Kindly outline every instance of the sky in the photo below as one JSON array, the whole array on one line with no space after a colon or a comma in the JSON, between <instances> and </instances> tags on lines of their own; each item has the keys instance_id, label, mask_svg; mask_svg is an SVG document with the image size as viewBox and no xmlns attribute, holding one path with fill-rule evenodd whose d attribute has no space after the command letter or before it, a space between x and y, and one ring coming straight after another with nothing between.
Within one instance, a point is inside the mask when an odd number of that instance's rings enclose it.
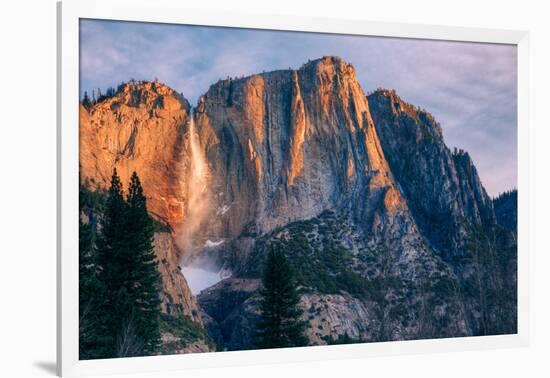
<instances>
[{"instance_id":1,"label":"sky","mask_svg":"<svg viewBox=\"0 0 550 378\"><path fill-rule=\"evenodd\" d=\"M359 82L366 93L380 87L396 90L401 99L428 110L441 125L446 143L450 148L462 148L470 153L479 172L483 184L491 196L517 187L517 48L512 45L505 45L311 33L114 21L92 20L80 20L80 90L90 92L95 88L105 89L129 80L159 80L181 93L194 105L210 86L222 78L247 75L279 69L297 69L307 61L333 54L354 65Z\"/></svg>"}]
</instances>

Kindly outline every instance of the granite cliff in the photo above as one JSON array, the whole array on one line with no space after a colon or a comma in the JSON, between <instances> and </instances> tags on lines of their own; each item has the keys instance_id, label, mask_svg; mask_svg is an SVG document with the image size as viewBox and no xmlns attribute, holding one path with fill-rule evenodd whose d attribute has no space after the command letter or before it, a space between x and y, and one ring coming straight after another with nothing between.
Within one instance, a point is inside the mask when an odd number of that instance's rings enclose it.
<instances>
[{"instance_id":1,"label":"granite cliff","mask_svg":"<svg viewBox=\"0 0 550 378\"><path fill-rule=\"evenodd\" d=\"M394 91L378 90L368 96L369 103L378 134L392 171L409 204L413 218L435 253L443 259L457 277L463 296L470 329L473 334L515 332L516 320L516 245L515 236L497 222L493 201L486 193L470 155L462 150L451 151L444 142L440 126L431 114L402 100Z\"/></svg>"},{"instance_id":2,"label":"granite cliff","mask_svg":"<svg viewBox=\"0 0 550 378\"><path fill-rule=\"evenodd\" d=\"M181 223L186 194L183 190L181 163L184 155L186 123L189 117L190 106L186 99L165 85L153 82L131 82L120 86L115 95L106 98L87 108L80 104L80 180L91 188L105 188L109 186L113 168L116 166L122 182L127 183L133 171L139 172L148 201L148 207L151 214L176 229Z\"/></svg>"}]
</instances>

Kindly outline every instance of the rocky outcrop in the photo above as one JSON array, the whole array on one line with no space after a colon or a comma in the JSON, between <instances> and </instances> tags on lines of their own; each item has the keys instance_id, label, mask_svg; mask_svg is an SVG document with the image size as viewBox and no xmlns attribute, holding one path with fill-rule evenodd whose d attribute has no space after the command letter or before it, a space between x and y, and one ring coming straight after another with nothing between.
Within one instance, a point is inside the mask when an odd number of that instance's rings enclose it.
<instances>
[{"instance_id":1,"label":"rocky outcrop","mask_svg":"<svg viewBox=\"0 0 550 378\"><path fill-rule=\"evenodd\" d=\"M260 280L256 279L229 278L205 290L199 294L198 299L200 305L211 319L205 323L209 333L226 350L237 350L249 348L254 342L254 327L258 317L258 290L260 287Z\"/></svg>"},{"instance_id":2,"label":"rocky outcrop","mask_svg":"<svg viewBox=\"0 0 550 378\"><path fill-rule=\"evenodd\" d=\"M161 301L162 299L162 311L168 314L176 314L180 313L184 314L197 323L202 324L201 319L196 301L184 277L181 272L181 267L179 263L180 257L171 234L167 232L155 233L154 242L154 248L158 263L158 269L161 274L162 282Z\"/></svg>"},{"instance_id":3,"label":"rocky outcrop","mask_svg":"<svg viewBox=\"0 0 550 378\"><path fill-rule=\"evenodd\" d=\"M162 288L160 292L162 316L161 321L162 354L170 354L205 352L214 351L215 347L211 343L204 327L202 312L185 279L181 272L181 268L179 263L180 257L171 233L167 232L157 232L154 236L154 249L158 263L158 269L161 275L162 283Z\"/></svg>"},{"instance_id":4,"label":"rocky outcrop","mask_svg":"<svg viewBox=\"0 0 550 378\"><path fill-rule=\"evenodd\" d=\"M123 184L127 184L133 171L138 172L146 194L150 213L176 230L183 221L184 207L187 195L182 188L181 162L185 154L185 142L184 138L190 107L187 100L167 86L153 82L123 84L114 96L102 100L90 107L80 106L80 181L91 188L105 188L109 186L114 167L116 167Z\"/></svg>"},{"instance_id":5,"label":"rocky outcrop","mask_svg":"<svg viewBox=\"0 0 550 378\"><path fill-rule=\"evenodd\" d=\"M376 339L376 333L380 327L372 306L348 294L319 294L307 293L302 295L299 305L303 312L303 320L307 322L308 326L306 333L312 345L324 345L334 342L340 337L346 335L349 339L359 341L368 341ZM260 298L258 291L260 284L259 279L228 279L199 294L199 302L204 309L214 316L215 324L220 326L220 336L227 350L238 350L249 347L254 341L254 332L259 313L258 306Z\"/></svg>"},{"instance_id":6,"label":"rocky outcrop","mask_svg":"<svg viewBox=\"0 0 550 378\"><path fill-rule=\"evenodd\" d=\"M368 212L374 213L375 207L392 217L401 215L406 210L406 205L392 179L375 131L366 99L355 77L355 69L336 57L327 57L306 64L298 70L277 71L235 80L225 80L214 84L201 99L196 112L196 122L212 172L214 193L219 193L220 205L229 207L217 229L222 236L235 237L244 231L262 233L295 220L311 218L330 208L347 206L355 199L364 198L367 191L371 193Z\"/></svg>"},{"instance_id":7,"label":"rocky outcrop","mask_svg":"<svg viewBox=\"0 0 550 378\"><path fill-rule=\"evenodd\" d=\"M211 345L208 344L204 339L200 339L191 343L182 343L181 338L171 333L167 332L162 334L161 339L163 345L161 350L163 354L174 354L197 353L210 352L214 351Z\"/></svg>"},{"instance_id":8,"label":"rocky outcrop","mask_svg":"<svg viewBox=\"0 0 550 378\"><path fill-rule=\"evenodd\" d=\"M415 220L422 233L439 253L447 258L460 253L464 248L465 223L469 223L477 226L494 224L495 218L491 199L484 190L476 170L468 154L463 151L452 152L445 144L439 123L427 112L403 101L393 90L378 90L368 96L368 100L375 126L392 172L404 195Z\"/></svg>"},{"instance_id":9,"label":"rocky outcrop","mask_svg":"<svg viewBox=\"0 0 550 378\"><path fill-rule=\"evenodd\" d=\"M498 225L492 200L485 191L470 155L466 151L456 149L451 152L444 142L440 126L429 113L403 101L394 91L378 90L368 96L373 119L392 172L404 195L417 225L435 251L447 264L457 277L461 290L470 333L479 334L516 332L515 285L516 248L513 235Z\"/></svg>"},{"instance_id":10,"label":"rocky outcrop","mask_svg":"<svg viewBox=\"0 0 550 378\"><path fill-rule=\"evenodd\" d=\"M386 160L372 120L366 98L356 78L353 66L335 57L326 57L307 63L299 69L270 72L234 80L223 80L213 85L201 99L195 113L195 122L211 172L211 187L217 201L214 207L218 210L206 230L206 234L230 240L229 246L230 262L234 270L247 269L246 260L254 246L254 238L290 222L316 217L325 210L350 211L356 222L361 224L372 245L384 244L390 249L406 254L425 249L424 243L411 216L406 202L394 180Z\"/></svg>"}]
</instances>

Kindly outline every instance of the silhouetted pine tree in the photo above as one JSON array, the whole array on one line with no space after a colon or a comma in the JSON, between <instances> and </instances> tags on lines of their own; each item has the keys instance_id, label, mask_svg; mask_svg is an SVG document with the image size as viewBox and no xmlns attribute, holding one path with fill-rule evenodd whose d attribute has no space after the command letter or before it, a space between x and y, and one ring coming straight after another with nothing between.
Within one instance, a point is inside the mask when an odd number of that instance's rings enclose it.
<instances>
[{"instance_id":1,"label":"silhouetted pine tree","mask_svg":"<svg viewBox=\"0 0 550 378\"><path fill-rule=\"evenodd\" d=\"M160 275L157 269L157 263L153 247L154 228L152 220L147 212L146 201L137 173L133 172L129 187L127 201L128 205L127 222L127 233L129 248L133 256L133 266L132 289L130 293L133 309L133 315L138 339L142 345L143 354L151 354L156 352L160 345L159 321L160 317L160 300L159 296L160 282Z\"/></svg>"},{"instance_id":2,"label":"silhouetted pine tree","mask_svg":"<svg viewBox=\"0 0 550 378\"><path fill-rule=\"evenodd\" d=\"M85 90L82 102L82 104L85 108L89 109L91 105L91 101L89 97L87 92Z\"/></svg>"},{"instance_id":3,"label":"silhouetted pine tree","mask_svg":"<svg viewBox=\"0 0 550 378\"><path fill-rule=\"evenodd\" d=\"M260 319L257 324L256 335L256 343L259 348L274 348L300 346L307 346L308 340L304 333L306 322L300 320L303 311L298 307L299 299L296 287L293 271L280 246L272 243L269 250L262 280L263 287L260 291L262 298L260 302Z\"/></svg>"},{"instance_id":4,"label":"silhouetted pine tree","mask_svg":"<svg viewBox=\"0 0 550 378\"><path fill-rule=\"evenodd\" d=\"M96 266L93 250L93 232L91 224L86 224L79 220L79 353L80 359L85 359L90 358L97 354L97 336L96 331L99 324L98 320L101 315L99 311L99 306L102 302L104 290L97 276L97 264Z\"/></svg>"},{"instance_id":5,"label":"silhouetted pine tree","mask_svg":"<svg viewBox=\"0 0 550 378\"><path fill-rule=\"evenodd\" d=\"M115 169L114 169L109 190L105 211L103 215L101 232L97 242L97 251L98 277L105 289L105 296L100 306L101 315L97 329L97 354L94 358L108 358L120 356L117 345L124 322L131 310L130 301L128 295L128 289L131 284L129 268L131 268L131 254L128 248L128 241L126 231L126 220L127 206L123 196L122 185Z\"/></svg>"},{"instance_id":6,"label":"silhouetted pine tree","mask_svg":"<svg viewBox=\"0 0 550 378\"><path fill-rule=\"evenodd\" d=\"M98 316L94 324L93 345L89 346L89 358L104 358L138 356L154 354L160 346L160 333L159 329L160 305L159 291L160 287L160 275L158 271L153 246L154 230L152 220L147 212L145 197L137 173L133 172L126 202L123 194L122 185L115 169L113 173L102 220L101 231L97 241L96 260L100 302L97 306Z\"/></svg>"}]
</instances>

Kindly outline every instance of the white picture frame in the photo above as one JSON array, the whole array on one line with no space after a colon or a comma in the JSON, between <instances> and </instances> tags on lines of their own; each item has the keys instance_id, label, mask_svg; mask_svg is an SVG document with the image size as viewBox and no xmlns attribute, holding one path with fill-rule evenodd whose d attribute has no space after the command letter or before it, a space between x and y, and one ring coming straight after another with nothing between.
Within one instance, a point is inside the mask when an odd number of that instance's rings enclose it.
<instances>
[{"instance_id":1,"label":"white picture frame","mask_svg":"<svg viewBox=\"0 0 550 378\"><path fill-rule=\"evenodd\" d=\"M65 1L58 3L57 128L57 198L58 202L57 227L57 371L60 376L73 376L128 373L144 373L156 371L170 371L206 367L240 366L254 364L368 357L373 356L457 351L526 346L529 340L528 219L529 190L528 133L528 71L529 37L527 32L518 31L372 22L365 21L282 16L204 11L183 8L175 1L153 1L141 0L101 2L89 1ZM101 19L281 30L459 41L479 42L517 45L518 65L518 333L513 335L472 337L297 348L143 357L79 361L78 354L78 225L79 120L78 113L79 89L79 22L81 18Z\"/></svg>"}]
</instances>

